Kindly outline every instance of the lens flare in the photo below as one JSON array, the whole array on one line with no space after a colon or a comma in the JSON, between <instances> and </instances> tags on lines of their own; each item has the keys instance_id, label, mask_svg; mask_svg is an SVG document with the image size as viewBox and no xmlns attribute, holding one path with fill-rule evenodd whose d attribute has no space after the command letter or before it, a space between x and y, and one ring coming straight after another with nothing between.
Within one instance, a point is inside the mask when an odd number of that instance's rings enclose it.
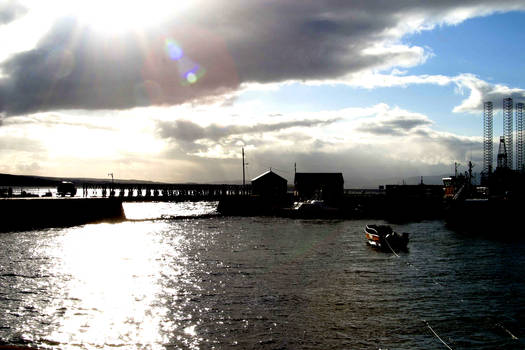
<instances>
[{"instance_id":1,"label":"lens flare","mask_svg":"<svg viewBox=\"0 0 525 350\"><path fill-rule=\"evenodd\" d=\"M181 85L185 86L194 84L198 82L204 75L207 71L202 66L195 62L189 57L185 55L183 50L181 46L175 40L171 38L167 38L164 44L164 48L165 52L169 59L176 62L178 71L181 77Z\"/></svg>"},{"instance_id":2,"label":"lens flare","mask_svg":"<svg viewBox=\"0 0 525 350\"><path fill-rule=\"evenodd\" d=\"M197 65L187 72L184 75L185 80L183 81L183 85L193 84L197 82L205 73L205 69Z\"/></svg>"},{"instance_id":3,"label":"lens flare","mask_svg":"<svg viewBox=\"0 0 525 350\"><path fill-rule=\"evenodd\" d=\"M184 53L181 47L179 46L177 42L172 39L166 39L165 44L165 49L168 56L171 60L173 60L177 61L181 59L183 57Z\"/></svg>"}]
</instances>

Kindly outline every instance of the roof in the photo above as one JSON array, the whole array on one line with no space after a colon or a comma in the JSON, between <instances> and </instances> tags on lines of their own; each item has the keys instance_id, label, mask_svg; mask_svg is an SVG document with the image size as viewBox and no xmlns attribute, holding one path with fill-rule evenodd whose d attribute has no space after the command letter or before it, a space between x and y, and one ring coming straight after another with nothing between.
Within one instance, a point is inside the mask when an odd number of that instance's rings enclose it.
<instances>
[{"instance_id":1,"label":"roof","mask_svg":"<svg viewBox=\"0 0 525 350\"><path fill-rule=\"evenodd\" d=\"M339 182L344 183L344 181L342 173L296 173L294 181L296 183L301 182L299 183L309 182L320 183Z\"/></svg>"},{"instance_id":2,"label":"roof","mask_svg":"<svg viewBox=\"0 0 525 350\"><path fill-rule=\"evenodd\" d=\"M251 182L257 181L262 179L263 178L272 177L281 179L281 180L286 182L288 181L284 178L275 173L270 170L262 174L251 180Z\"/></svg>"}]
</instances>

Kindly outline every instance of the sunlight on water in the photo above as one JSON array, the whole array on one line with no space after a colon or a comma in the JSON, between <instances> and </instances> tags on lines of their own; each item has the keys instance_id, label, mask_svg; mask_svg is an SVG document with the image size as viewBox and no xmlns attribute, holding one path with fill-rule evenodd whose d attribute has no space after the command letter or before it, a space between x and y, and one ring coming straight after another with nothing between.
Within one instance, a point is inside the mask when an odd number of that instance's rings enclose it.
<instances>
[{"instance_id":1,"label":"sunlight on water","mask_svg":"<svg viewBox=\"0 0 525 350\"><path fill-rule=\"evenodd\" d=\"M435 349L442 345L430 331L426 322L454 349L523 349L525 290L522 280L525 263L525 244L523 240L509 242L479 237L466 237L449 230L439 221L396 225L396 231L411 232L410 249L398 257L368 248L363 233L364 221L294 220L271 218L217 218L132 221L0 234L0 345L26 345L44 349L264 349Z\"/></svg>"},{"instance_id":2,"label":"sunlight on water","mask_svg":"<svg viewBox=\"0 0 525 350\"><path fill-rule=\"evenodd\" d=\"M89 225L80 230L74 229L64 235L52 255L59 258L52 274L70 276L55 293L62 295L47 306L46 314L52 314L59 310L64 310L59 322L60 326L48 337L51 343L60 343L62 349L66 343L68 348L120 346L135 344L153 349L162 348L161 344L169 343L168 335L172 334L176 326L171 315L171 321L165 321L170 310L157 299L162 292L162 278L167 274L184 274L183 266L166 266L165 261L168 253L170 262L177 262L179 252L177 244L182 244L181 237L171 237L169 245L163 245L160 238L150 233L165 230L162 223L126 223L116 226L104 224L100 225ZM190 333L185 328L182 332L191 338L196 336L194 329Z\"/></svg>"},{"instance_id":3,"label":"sunlight on water","mask_svg":"<svg viewBox=\"0 0 525 350\"><path fill-rule=\"evenodd\" d=\"M157 219L179 217L189 217L216 214L217 202L124 202L123 206L126 218L132 220L140 220Z\"/></svg>"}]
</instances>

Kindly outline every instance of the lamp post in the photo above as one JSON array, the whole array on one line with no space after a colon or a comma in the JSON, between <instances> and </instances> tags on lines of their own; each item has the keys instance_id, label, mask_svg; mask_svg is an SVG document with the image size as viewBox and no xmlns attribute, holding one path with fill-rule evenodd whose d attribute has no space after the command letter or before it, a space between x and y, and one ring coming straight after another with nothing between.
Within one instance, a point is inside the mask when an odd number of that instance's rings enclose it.
<instances>
[{"instance_id":1,"label":"lamp post","mask_svg":"<svg viewBox=\"0 0 525 350\"><path fill-rule=\"evenodd\" d=\"M110 191L110 197L113 197L115 194L114 187L113 189L114 179L114 174L112 173L108 173L108 176L111 176L112 179Z\"/></svg>"}]
</instances>

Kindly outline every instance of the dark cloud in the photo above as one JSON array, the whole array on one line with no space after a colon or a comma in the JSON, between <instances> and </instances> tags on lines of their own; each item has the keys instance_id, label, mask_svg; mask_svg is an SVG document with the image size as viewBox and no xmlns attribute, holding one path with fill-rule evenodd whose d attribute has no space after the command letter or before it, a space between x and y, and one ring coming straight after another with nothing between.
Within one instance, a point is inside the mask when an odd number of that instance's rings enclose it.
<instances>
[{"instance_id":1,"label":"dark cloud","mask_svg":"<svg viewBox=\"0 0 525 350\"><path fill-rule=\"evenodd\" d=\"M485 14L493 9L514 9L524 5L517 0L500 2L496 5L490 0L481 1L469 0L459 2L452 0L425 2L414 0L388 1L364 1L342 0L321 1L311 0L283 1L257 1L231 0L226 3L220 2L203 2L206 6L199 7L200 15L196 17L196 22L204 26L213 27L215 31L225 37L242 81L271 82L293 79L301 80L316 79L336 79L346 74L368 69L373 69L387 65L397 66L409 61L413 63L421 58L421 52L415 52L407 47L403 50L378 50L372 54L365 54L363 50L390 42L397 42L398 37L389 30L408 24L408 20L413 16L426 19L426 23L442 23L443 18L458 10L464 13ZM397 32L402 35L402 30Z\"/></svg>"},{"instance_id":2,"label":"dark cloud","mask_svg":"<svg viewBox=\"0 0 525 350\"><path fill-rule=\"evenodd\" d=\"M364 123L357 128L358 131L365 132L377 135L381 135L400 136L405 135L412 131L419 131L414 129L424 126L428 126L433 123L428 118L421 116L401 116L390 119L381 119Z\"/></svg>"},{"instance_id":3,"label":"dark cloud","mask_svg":"<svg viewBox=\"0 0 525 350\"><path fill-rule=\"evenodd\" d=\"M123 34L116 36L107 36L80 25L73 19L66 19L55 25L51 32L33 50L15 55L2 64L1 68L6 77L0 81L0 111L8 115L18 115L33 112L57 109L124 109L138 106L161 105L172 105L221 94L238 87L239 83L232 62L222 41L210 32L195 29L182 36L183 28L169 28L140 37L133 34ZM184 56L178 60L170 59L170 45L177 45L184 48ZM182 38L178 44L168 44L168 38Z\"/></svg>"},{"instance_id":4,"label":"dark cloud","mask_svg":"<svg viewBox=\"0 0 525 350\"><path fill-rule=\"evenodd\" d=\"M332 124L340 119L330 119L328 120L307 120L291 121L269 124L257 124L248 126L236 125L232 125L222 126L217 124L213 124L203 127L197 124L187 120L178 120L174 122L158 122L157 126L159 134L162 138L171 139L184 142L192 142L197 140L206 139L214 141L218 141L224 138L234 135L241 135L262 133L269 132L273 132L296 127L315 127Z\"/></svg>"},{"instance_id":5,"label":"dark cloud","mask_svg":"<svg viewBox=\"0 0 525 350\"><path fill-rule=\"evenodd\" d=\"M11 22L20 17L26 14L27 10L24 6L21 5L18 1L14 0L0 0L0 25L6 24Z\"/></svg>"},{"instance_id":6,"label":"dark cloud","mask_svg":"<svg viewBox=\"0 0 525 350\"><path fill-rule=\"evenodd\" d=\"M424 59L424 50L398 44L394 50L384 47L385 43L397 43L404 30L417 30L422 28L398 28L413 16L425 19L425 24L442 23L443 19L457 10L473 15L486 14L494 10L516 9L524 4L519 1L457 1L453 0L426 2L414 0L390 1L313 0L263 1L230 0L226 2L196 0L191 10L147 33L114 35L102 34L80 25L73 19L63 19L51 29L33 50L17 54L0 65L4 76L0 81L0 112L9 115L60 109L118 109L154 105L172 105L192 101L208 101L212 98L237 89L242 82L279 82L289 80L336 79L350 73L366 70L415 65Z\"/></svg>"},{"instance_id":7,"label":"dark cloud","mask_svg":"<svg viewBox=\"0 0 525 350\"><path fill-rule=\"evenodd\" d=\"M482 164L482 154L483 144L481 140L474 140L470 138L462 137L452 134L440 133L433 131L429 131L425 133L419 133L416 135L420 136L420 140L422 144L431 144L442 147L448 157L457 160L465 160L469 158L478 164Z\"/></svg>"}]
</instances>

